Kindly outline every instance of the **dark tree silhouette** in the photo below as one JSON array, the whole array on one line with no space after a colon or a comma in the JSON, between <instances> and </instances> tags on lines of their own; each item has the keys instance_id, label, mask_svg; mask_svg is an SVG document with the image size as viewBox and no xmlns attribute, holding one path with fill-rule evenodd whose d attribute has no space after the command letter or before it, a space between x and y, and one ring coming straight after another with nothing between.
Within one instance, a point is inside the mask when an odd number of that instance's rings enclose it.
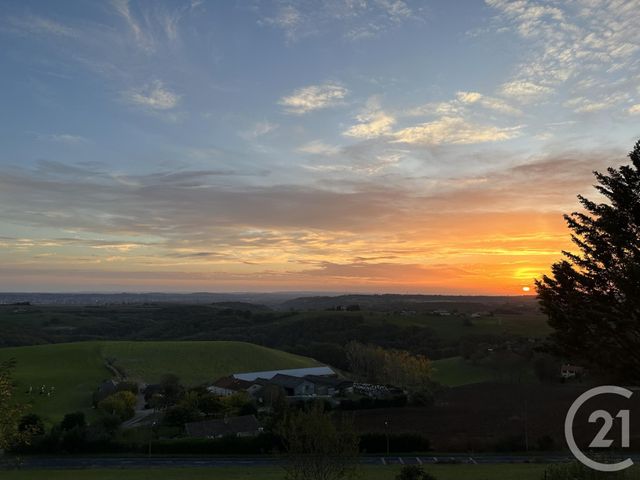
<instances>
[{"instance_id":1,"label":"dark tree silhouette","mask_svg":"<svg viewBox=\"0 0 640 480\"><path fill-rule=\"evenodd\" d=\"M565 215L565 219L572 232L572 239L579 251L573 253L563 252L565 259L552 265L552 277L545 276L536 284L542 309L548 316L550 326L554 328L550 341L550 348L554 353L592 365L631 381L640 381L640 140L629 155L633 165L607 169L607 174L594 172L597 182L596 189L605 197L603 203L597 203L579 195L579 200L585 211Z\"/></svg>"}]
</instances>

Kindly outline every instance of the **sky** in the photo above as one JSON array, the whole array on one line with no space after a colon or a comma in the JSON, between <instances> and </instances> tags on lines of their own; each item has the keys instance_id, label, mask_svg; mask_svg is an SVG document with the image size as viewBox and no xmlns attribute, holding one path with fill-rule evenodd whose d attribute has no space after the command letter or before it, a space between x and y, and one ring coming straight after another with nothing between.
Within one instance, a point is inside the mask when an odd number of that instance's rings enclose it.
<instances>
[{"instance_id":1,"label":"sky","mask_svg":"<svg viewBox=\"0 0 640 480\"><path fill-rule=\"evenodd\" d=\"M433 1L371 0L254 1L158 0L0 1L0 291L309 291L519 295L572 245L561 214L579 209L576 194L594 197L592 171L627 163L626 155L640 135L640 1Z\"/></svg>"}]
</instances>

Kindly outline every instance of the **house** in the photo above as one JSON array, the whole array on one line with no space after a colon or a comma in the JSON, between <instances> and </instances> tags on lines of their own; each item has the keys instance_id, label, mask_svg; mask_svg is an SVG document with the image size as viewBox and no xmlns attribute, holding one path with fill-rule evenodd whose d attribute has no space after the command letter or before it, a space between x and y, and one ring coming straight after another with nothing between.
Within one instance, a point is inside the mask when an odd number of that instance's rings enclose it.
<instances>
[{"instance_id":1,"label":"house","mask_svg":"<svg viewBox=\"0 0 640 480\"><path fill-rule=\"evenodd\" d=\"M353 382L335 377L311 375L307 375L303 377L297 377L279 374L267 381L267 385L274 385L282 388L287 396L326 396L331 397L352 392Z\"/></svg>"},{"instance_id":2,"label":"house","mask_svg":"<svg viewBox=\"0 0 640 480\"><path fill-rule=\"evenodd\" d=\"M312 375L308 375L303 378L309 381L315 385L315 395L328 396L345 395L353 392L353 382L348 380L336 377L332 377Z\"/></svg>"},{"instance_id":3,"label":"house","mask_svg":"<svg viewBox=\"0 0 640 480\"><path fill-rule=\"evenodd\" d=\"M163 388L162 384L149 384L141 390L147 403L154 397L158 396L162 396Z\"/></svg>"},{"instance_id":4,"label":"house","mask_svg":"<svg viewBox=\"0 0 640 480\"><path fill-rule=\"evenodd\" d=\"M118 391L118 385L116 381L111 379L101 383L98 388L93 395L93 400L94 404L96 404Z\"/></svg>"},{"instance_id":5,"label":"house","mask_svg":"<svg viewBox=\"0 0 640 480\"><path fill-rule=\"evenodd\" d=\"M329 366L320 366L318 367L314 367L294 369L290 369L266 371L253 372L237 373L232 375L234 378L251 382L259 378L269 380L279 374L296 377L303 377L307 375L330 376L335 376L336 374Z\"/></svg>"},{"instance_id":6,"label":"house","mask_svg":"<svg viewBox=\"0 0 640 480\"><path fill-rule=\"evenodd\" d=\"M583 376L586 370L582 367L569 364L564 364L561 366L561 370L560 374L563 379L578 378Z\"/></svg>"},{"instance_id":7,"label":"house","mask_svg":"<svg viewBox=\"0 0 640 480\"><path fill-rule=\"evenodd\" d=\"M287 395L285 390L280 386L274 384L266 383L253 393L253 397L255 398L258 407L268 409L285 400Z\"/></svg>"},{"instance_id":8,"label":"house","mask_svg":"<svg viewBox=\"0 0 640 480\"><path fill-rule=\"evenodd\" d=\"M256 399L258 405L268 407L274 400L284 397L303 397L320 396L331 397L353 393L353 382L338 377L332 369L326 366L306 368L266 371L240 373L225 377L219 379L206 389L211 393L221 396L228 396L240 392L246 392Z\"/></svg>"},{"instance_id":9,"label":"house","mask_svg":"<svg viewBox=\"0 0 640 480\"><path fill-rule=\"evenodd\" d=\"M232 376L227 376L219 379L206 389L211 393L220 396L229 396L237 393L241 391L248 391L254 384L251 382L244 380L235 378Z\"/></svg>"},{"instance_id":10,"label":"house","mask_svg":"<svg viewBox=\"0 0 640 480\"><path fill-rule=\"evenodd\" d=\"M315 395L316 391L315 384L303 377L298 377L281 374L278 374L269 380L269 383L282 387L286 393L287 396L306 396Z\"/></svg>"},{"instance_id":11,"label":"house","mask_svg":"<svg viewBox=\"0 0 640 480\"><path fill-rule=\"evenodd\" d=\"M263 429L254 415L243 415L245 416L229 417L222 419L214 419L184 424L186 432L189 437L213 439L230 436L239 437L249 437L256 436L261 433Z\"/></svg>"}]
</instances>

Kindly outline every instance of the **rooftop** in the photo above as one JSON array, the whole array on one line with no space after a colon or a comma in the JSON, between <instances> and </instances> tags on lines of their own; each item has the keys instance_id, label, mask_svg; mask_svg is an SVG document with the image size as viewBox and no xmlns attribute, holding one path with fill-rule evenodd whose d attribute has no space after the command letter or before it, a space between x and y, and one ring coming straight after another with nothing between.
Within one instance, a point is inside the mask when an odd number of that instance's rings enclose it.
<instances>
[{"instance_id":1,"label":"rooftop","mask_svg":"<svg viewBox=\"0 0 640 480\"><path fill-rule=\"evenodd\" d=\"M257 419L254 415L244 415L246 416L229 417L222 419L214 419L197 422L193 422L185 424L186 433L191 437L206 438L240 434L245 433L258 433L260 430L260 425Z\"/></svg>"},{"instance_id":2,"label":"rooftop","mask_svg":"<svg viewBox=\"0 0 640 480\"><path fill-rule=\"evenodd\" d=\"M253 381L258 378L271 379L279 374L295 377L303 377L307 375L316 375L320 376L335 375L337 374L328 366L320 366L318 367L314 367L294 369L277 370L253 372L237 373L233 375L234 378L249 381Z\"/></svg>"}]
</instances>

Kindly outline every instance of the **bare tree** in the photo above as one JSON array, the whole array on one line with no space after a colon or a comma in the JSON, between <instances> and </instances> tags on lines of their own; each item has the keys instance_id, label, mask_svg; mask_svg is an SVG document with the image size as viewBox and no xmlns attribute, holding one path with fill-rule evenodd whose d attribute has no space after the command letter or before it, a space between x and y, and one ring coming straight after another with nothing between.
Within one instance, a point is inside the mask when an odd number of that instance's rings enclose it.
<instances>
[{"instance_id":1,"label":"bare tree","mask_svg":"<svg viewBox=\"0 0 640 480\"><path fill-rule=\"evenodd\" d=\"M337 480L355 478L357 470L359 449L359 439L354 430L352 421L343 416L335 422L329 413L325 412L323 405L319 403L315 403L305 410L287 412L280 424L276 427L276 432L282 439L286 460L285 468L287 480Z\"/></svg>"}]
</instances>

